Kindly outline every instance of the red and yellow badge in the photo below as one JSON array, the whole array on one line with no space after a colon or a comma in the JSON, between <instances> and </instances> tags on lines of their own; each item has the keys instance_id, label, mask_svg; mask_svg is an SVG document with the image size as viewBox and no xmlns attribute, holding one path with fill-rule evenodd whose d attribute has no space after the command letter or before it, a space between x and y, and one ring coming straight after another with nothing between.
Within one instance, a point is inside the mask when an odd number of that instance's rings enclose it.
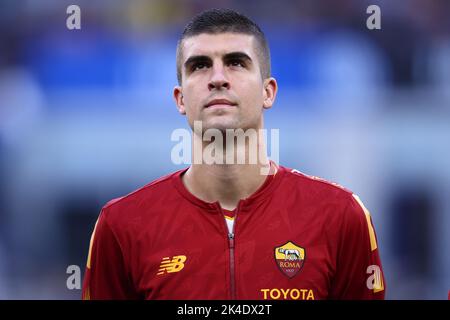
<instances>
[{"instance_id":1,"label":"red and yellow badge","mask_svg":"<svg viewBox=\"0 0 450 320\"><path fill-rule=\"evenodd\" d=\"M292 278L296 276L303 266L305 258L305 249L289 241L283 245L275 248L275 260L279 268L287 277Z\"/></svg>"}]
</instances>

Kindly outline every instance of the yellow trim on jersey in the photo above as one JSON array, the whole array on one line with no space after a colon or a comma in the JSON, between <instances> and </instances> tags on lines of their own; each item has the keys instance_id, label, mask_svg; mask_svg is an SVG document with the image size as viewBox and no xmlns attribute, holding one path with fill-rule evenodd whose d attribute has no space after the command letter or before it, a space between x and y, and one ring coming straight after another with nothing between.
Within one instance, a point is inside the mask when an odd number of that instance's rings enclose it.
<instances>
[{"instance_id":1,"label":"yellow trim on jersey","mask_svg":"<svg viewBox=\"0 0 450 320\"><path fill-rule=\"evenodd\" d=\"M83 297L83 300L90 300L90 291L88 286L86 289L86 291Z\"/></svg>"},{"instance_id":2,"label":"yellow trim on jersey","mask_svg":"<svg viewBox=\"0 0 450 320\"><path fill-rule=\"evenodd\" d=\"M377 273L376 272L376 276L373 291L375 293L379 292L384 290L384 286L383 279L381 271Z\"/></svg>"},{"instance_id":3,"label":"yellow trim on jersey","mask_svg":"<svg viewBox=\"0 0 450 320\"><path fill-rule=\"evenodd\" d=\"M224 214L225 219L232 221L234 220L234 217L229 217L225 215Z\"/></svg>"},{"instance_id":4,"label":"yellow trim on jersey","mask_svg":"<svg viewBox=\"0 0 450 320\"><path fill-rule=\"evenodd\" d=\"M374 230L371 222L370 213L366 207L364 205L360 199L356 194L353 194L353 196L358 203L364 211L368 227L368 230L370 239L371 251L373 251L377 249L377 244Z\"/></svg>"},{"instance_id":5,"label":"yellow trim on jersey","mask_svg":"<svg viewBox=\"0 0 450 320\"><path fill-rule=\"evenodd\" d=\"M97 219L93 232L91 236L89 248L88 255L87 264L87 268L90 269L91 265L91 257L92 247L94 239L94 236L95 234L98 221L98 219Z\"/></svg>"}]
</instances>

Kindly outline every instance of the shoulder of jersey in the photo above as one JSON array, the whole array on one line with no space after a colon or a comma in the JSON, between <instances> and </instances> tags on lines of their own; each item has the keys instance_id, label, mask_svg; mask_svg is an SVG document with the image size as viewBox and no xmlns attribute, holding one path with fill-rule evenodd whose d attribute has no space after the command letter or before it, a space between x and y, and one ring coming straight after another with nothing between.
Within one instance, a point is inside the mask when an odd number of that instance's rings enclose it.
<instances>
[{"instance_id":1,"label":"shoulder of jersey","mask_svg":"<svg viewBox=\"0 0 450 320\"><path fill-rule=\"evenodd\" d=\"M306 174L296 169L285 168L288 173L288 176L291 176L297 178L302 179L302 182L306 183L309 182L318 186L322 186L326 188L330 188L331 190L339 192L340 191L348 195L352 195L353 193L352 191L339 184L335 182L329 181L325 179L315 176Z\"/></svg>"},{"instance_id":2,"label":"shoulder of jersey","mask_svg":"<svg viewBox=\"0 0 450 320\"><path fill-rule=\"evenodd\" d=\"M161 193L159 191L167 190L172 187L171 182L171 177L176 174L180 171L177 171L172 173L168 174L157 179L124 196L117 198L111 200L104 205L104 209L108 208L112 206L126 202L129 200L133 201L135 200L139 201L141 199L147 198L152 196L161 196Z\"/></svg>"}]
</instances>

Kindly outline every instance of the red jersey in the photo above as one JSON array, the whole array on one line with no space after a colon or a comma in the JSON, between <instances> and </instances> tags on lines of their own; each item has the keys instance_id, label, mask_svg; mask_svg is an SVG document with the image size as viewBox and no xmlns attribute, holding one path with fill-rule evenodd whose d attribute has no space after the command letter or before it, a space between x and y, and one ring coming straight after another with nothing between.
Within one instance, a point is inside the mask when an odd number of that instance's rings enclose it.
<instances>
[{"instance_id":1,"label":"red jersey","mask_svg":"<svg viewBox=\"0 0 450 320\"><path fill-rule=\"evenodd\" d=\"M83 299L206 299L384 299L385 283L374 229L369 213L357 196L342 187L279 165L276 174L268 177L263 185L250 197L240 201L234 213L234 226L230 230L219 203L207 203L192 195L185 187L181 179L185 169L159 179L124 197L111 201L103 207L92 235L83 287ZM233 219L232 214L226 211L227 219Z\"/></svg>"}]
</instances>

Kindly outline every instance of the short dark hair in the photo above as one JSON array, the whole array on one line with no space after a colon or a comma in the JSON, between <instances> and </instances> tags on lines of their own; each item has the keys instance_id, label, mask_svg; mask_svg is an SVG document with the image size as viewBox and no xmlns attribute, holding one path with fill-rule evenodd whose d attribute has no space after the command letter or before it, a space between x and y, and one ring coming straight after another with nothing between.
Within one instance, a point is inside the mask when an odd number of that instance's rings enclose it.
<instances>
[{"instance_id":1,"label":"short dark hair","mask_svg":"<svg viewBox=\"0 0 450 320\"><path fill-rule=\"evenodd\" d=\"M257 24L244 15L230 9L211 9L202 12L194 17L186 26L178 42L176 55L177 73L178 84L181 84L182 80L182 43L184 39L204 33L210 34L227 33L225 32L246 34L255 36L257 46L256 51L258 55L260 63L261 75L263 79L269 78L271 73L270 58L270 52L267 41L264 34Z\"/></svg>"}]
</instances>

